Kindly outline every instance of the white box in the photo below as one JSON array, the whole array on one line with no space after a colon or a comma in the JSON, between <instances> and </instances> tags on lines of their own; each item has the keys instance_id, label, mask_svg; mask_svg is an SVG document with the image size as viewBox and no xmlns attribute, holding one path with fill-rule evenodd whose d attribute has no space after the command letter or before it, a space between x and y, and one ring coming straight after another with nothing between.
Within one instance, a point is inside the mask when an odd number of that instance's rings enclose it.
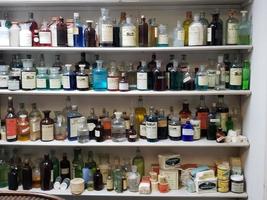
<instances>
[{"instance_id":1,"label":"white box","mask_svg":"<svg viewBox=\"0 0 267 200\"><path fill-rule=\"evenodd\" d=\"M210 193L217 192L217 178L213 177L215 178L211 178L202 180L197 180L197 179L195 180L196 192L199 193Z\"/></svg>"},{"instance_id":2,"label":"white box","mask_svg":"<svg viewBox=\"0 0 267 200\"><path fill-rule=\"evenodd\" d=\"M158 156L159 164L161 169L179 169L181 164L181 159L179 154L159 154Z\"/></svg>"},{"instance_id":3,"label":"white box","mask_svg":"<svg viewBox=\"0 0 267 200\"><path fill-rule=\"evenodd\" d=\"M168 170L160 169L160 173L161 175L165 175L168 183L169 185L169 189L172 190L178 190L179 186L179 170Z\"/></svg>"}]
</instances>

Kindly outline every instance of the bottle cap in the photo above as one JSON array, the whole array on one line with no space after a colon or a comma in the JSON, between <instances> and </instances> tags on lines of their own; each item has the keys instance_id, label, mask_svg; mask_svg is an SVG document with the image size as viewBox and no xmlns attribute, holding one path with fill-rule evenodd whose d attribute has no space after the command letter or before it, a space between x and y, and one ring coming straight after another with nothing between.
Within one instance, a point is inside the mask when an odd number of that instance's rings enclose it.
<instances>
[{"instance_id":1,"label":"bottle cap","mask_svg":"<svg viewBox=\"0 0 267 200\"><path fill-rule=\"evenodd\" d=\"M102 68L103 64L103 60L96 60L97 66L98 68Z\"/></svg>"}]
</instances>

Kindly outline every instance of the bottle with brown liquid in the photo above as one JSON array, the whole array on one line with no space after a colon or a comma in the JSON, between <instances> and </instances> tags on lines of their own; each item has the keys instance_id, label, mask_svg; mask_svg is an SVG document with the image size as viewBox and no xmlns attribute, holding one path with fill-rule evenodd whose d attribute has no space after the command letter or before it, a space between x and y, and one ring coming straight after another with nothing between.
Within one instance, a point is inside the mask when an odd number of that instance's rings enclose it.
<instances>
[{"instance_id":1,"label":"bottle with brown liquid","mask_svg":"<svg viewBox=\"0 0 267 200\"><path fill-rule=\"evenodd\" d=\"M148 47L148 24L146 23L146 19L143 14L141 17L141 23L139 25L139 47Z\"/></svg>"},{"instance_id":2,"label":"bottle with brown liquid","mask_svg":"<svg viewBox=\"0 0 267 200\"><path fill-rule=\"evenodd\" d=\"M30 128L29 121L27 115L21 114L18 119L17 121L17 125L18 139L20 141L25 141L30 140Z\"/></svg>"},{"instance_id":3,"label":"bottle with brown liquid","mask_svg":"<svg viewBox=\"0 0 267 200\"><path fill-rule=\"evenodd\" d=\"M17 119L13 105L13 99L12 97L8 97L8 106L7 113L5 118L6 132L6 137L8 142L16 141L17 139Z\"/></svg>"},{"instance_id":4,"label":"bottle with brown liquid","mask_svg":"<svg viewBox=\"0 0 267 200\"><path fill-rule=\"evenodd\" d=\"M87 26L84 31L84 43L85 47L96 47L96 32L94 28L92 27L93 21L91 20L86 20Z\"/></svg>"},{"instance_id":5,"label":"bottle with brown liquid","mask_svg":"<svg viewBox=\"0 0 267 200\"><path fill-rule=\"evenodd\" d=\"M183 104L182 109L179 113L180 121L181 121L181 125L185 124L188 119L190 120L192 118L191 111L189 109L189 105L188 101L184 101Z\"/></svg>"},{"instance_id":6,"label":"bottle with brown liquid","mask_svg":"<svg viewBox=\"0 0 267 200\"><path fill-rule=\"evenodd\" d=\"M60 16L59 21L57 25L57 45L60 47L67 47L68 42L67 37L67 26L64 21L64 19L65 18L61 17Z\"/></svg>"},{"instance_id":7,"label":"bottle with brown liquid","mask_svg":"<svg viewBox=\"0 0 267 200\"><path fill-rule=\"evenodd\" d=\"M54 120L49 117L50 111L48 110L44 111L43 110L44 115L44 119L42 119L40 127L41 127L41 140L45 142L51 141L54 140Z\"/></svg>"},{"instance_id":8,"label":"bottle with brown liquid","mask_svg":"<svg viewBox=\"0 0 267 200\"><path fill-rule=\"evenodd\" d=\"M46 190L44 191L51 190L53 186L53 166L52 162L49 158L49 155L47 154L44 155L44 160L40 163L40 167L41 183L41 190Z\"/></svg>"},{"instance_id":9,"label":"bottle with brown liquid","mask_svg":"<svg viewBox=\"0 0 267 200\"><path fill-rule=\"evenodd\" d=\"M129 142L136 142L138 138L137 132L136 131L134 127L135 123L134 125L134 114L131 114L130 117L130 127L127 131L126 129L126 134Z\"/></svg>"},{"instance_id":10,"label":"bottle with brown liquid","mask_svg":"<svg viewBox=\"0 0 267 200\"><path fill-rule=\"evenodd\" d=\"M209 110L205 103L205 98L204 96L200 96L200 104L198 108L197 109L197 113L196 113L198 121L199 119L200 121L200 126L201 132L201 136L205 136L206 138L207 132L208 120Z\"/></svg>"},{"instance_id":11,"label":"bottle with brown liquid","mask_svg":"<svg viewBox=\"0 0 267 200\"><path fill-rule=\"evenodd\" d=\"M22 169L22 182L23 190L28 190L32 189L32 169L31 167L28 159L26 159L24 163L24 165Z\"/></svg>"}]
</instances>

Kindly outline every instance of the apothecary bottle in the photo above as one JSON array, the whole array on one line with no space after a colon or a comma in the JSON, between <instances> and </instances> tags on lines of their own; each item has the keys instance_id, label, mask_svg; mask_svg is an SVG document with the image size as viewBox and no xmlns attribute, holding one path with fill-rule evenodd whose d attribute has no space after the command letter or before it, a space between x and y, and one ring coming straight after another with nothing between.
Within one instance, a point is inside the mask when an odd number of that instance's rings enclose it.
<instances>
[{"instance_id":1,"label":"apothecary bottle","mask_svg":"<svg viewBox=\"0 0 267 200\"><path fill-rule=\"evenodd\" d=\"M18 180L18 170L17 166L12 164L10 167L8 174L8 189L11 190L18 190L19 183Z\"/></svg>"},{"instance_id":2,"label":"apothecary bottle","mask_svg":"<svg viewBox=\"0 0 267 200\"><path fill-rule=\"evenodd\" d=\"M220 128L220 117L216 112L217 108L216 107L216 103L212 103L212 107L210 112L209 113L208 117L207 134L207 140L215 140L216 138L216 133L219 126Z\"/></svg>"},{"instance_id":3,"label":"apothecary bottle","mask_svg":"<svg viewBox=\"0 0 267 200\"><path fill-rule=\"evenodd\" d=\"M31 141L35 141L39 139L40 139L41 134L40 131L40 124L42 116L40 111L37 108L37 107L36 103L33 103L32 106L32 110L29 114L30 130L30 139Z\"/></svg>"},{"instance_id":4,"label":"apothecary bottle","mask_svg":"<svg viewBox=\"0 0 267 200\"><path fill-rule=\"evenodd\" d=\"M45 142L48 142L54 140L54 120L50 118L50 111L48 110L44 111L43 110L44 116L44 117L41 121L40 127L41 131L41 140Z\"/></svg>"},{"instance_id":5,"label":"apothecary bottle","mask_svg":"<svg viewBox=\"0 0 267 200\"><path fill-rule=\"evenodd\" d=\"M200 71L197 72L196 77L196 89L199 90L207 90L208 88L208 76L204 65L201 65L200 67Z\"/></svg>"},{"instance_id":6,"label":"apothecary bottle","mask_svg":"<svg viewBox=\"0 0 267 200\"><path fill-rule=\"evenodd\" d=\"M146 118L146 137L148 142L157 142L158 140L158 120L156 114L155 116L154 108L152 105L149 110L149 114Z\"/></svg>"},{"instance_id":7,"label":"apothecary bottle","mask_svg":"<svg viewBox=\"0 0 267 200\"><path fill-rule=\"evenodd\" d=\"M117 142L122 142L126 140L126 130L124 121L121 116L122 116L122 113L120 112L115 112L115 117L112 121L111 131L112 141Z\"/></svg>"},{"instance_id":8,"label":"apothecary bottle","mask_svg":"<svg viewBox=\"0 0 267 200\"><path fill-rule=\"evenodd\" d=\"M97 91L102 91L107 89L107 71L103 66L103 61L101 60L97 60L96 63L97 63L97 67L94 69L93 70L93 89Z\"/></svg>"},{"instance_id":9,"label":"apothecary bottle","mask_svg":"<svg viewBox=\"0 0 267 200\"><path fill-rule=\"evenodd\" d=\"M59 68L55 67L51 67L49 71L50 71L49 80L49 89L52 90L57 90L61 89L61 77L59 73Z\"/></svg>"},{"instance_id":10,"label":"apothecary bottle","mask_svg":"<svg viewBox=\"0 0 267 200\"><path fill-rule=\"evenodd\" d=\"M239 44L242 45L249 45L251 42L251 24L249 20L248 19L248 11L244 10L240 11L240 12L242 16L241 21L238 28L239 32L238 34L239 36Z\"/></svg>"},{"instance_id":11,"label":"apothecary bottle","mask_svg":"<svg viewBox=\"0 0 267 200\"><path fill-rule=\"evenodd\" d=\"M48 89L49 87L48 88L49 84L49 81L47 72L47 68L43 67L38 67L37 70L38 74L37 72L36 81L36 89L40 89L38 90L44 89Z\"/></svg>"},{"instance_id":12,"label":"apothecary bottle","mask_svg":"<svg viewBox=\"0 0 267 200\"><path fill-rule=\"evenodd\" d=\"M64 47L66 47L68 43L67 34L67 25L65 24L64 19L63 17L59 17L59 22L57 24L57 46Z\"/></svg>"},{"instance_id":13,"label":"apothecary bottle","mask_svg":"<svg viewBox=\"0 0 267 200\"><path fill-rule=\"evenodd\" d=\"M242 70L242 90L249 90L250 88L250 61L248 60L244 60Z\"/></svg>"},{"instance_id":14,"label":"apothecary bottle","mask_svg":"<svg viewBox=\"0 0 267 200\"><path fill-rule=\"evenodd\" d=\"M10 40L9 29L5 26L6 20L1 20L0 35L0 46L9 46L10 44Z\"/></svg>"},{"instance_id":15,"label":"apothecary bottle","mask_svg":"<svg viewBox=\"0 0 267 200\"><path fill-rule=\"evenodd\" d=\"M193 141L194 133L194 129L191 123L190 124L190 120L186 120L186 123L182 125L182 140L185 141Z\"/></svg>"},{"instance_id":16,"label":"apothecary bottle","mask_svg":"<svg viewBox=\"0 0 267 200\"><path fill-rule=\"evenodd\" d=\"M79 148L75 148L74 151L74 158L72 162L72 173L71 177L74 178L82 178L82 169L84 166L84 164L82 156L82 150Z\"/></svg>"},{"instance_id":17,"label":"apothecary bottle","mask_svg":"<svg viewBox=\"0 0 267 200\"><path fill-rule=\"evenodd\" d=\"M51 190L53 186L53 165L51 160L50 159L48 154L45 154L44 156L44 160L40 163L40 167L41 183L41 190L48 191L46 190Z\"/></svg>"},{"instance_id":18,"label":"apothecary bottle","mask_svg":"<svg viewBox=\"0 0 267 200\"><path fill-rule=\"evenodd\" d=\"M89 131L87 123L87 121L86 117L80 117L79 121L78 122L77 137L78 142L81 143L85 143L89 142Z\"/></svg>"},{"instance_id":19,"label":"apothecary bottle","mask_svg":"<svg viewBox=\"0 0 267 200\"><path fill-rule=\"evenodd\" d=\"M51 32L49 28L48 27L48 23L47 21L43 21L42 25L39 31L39 42L40 46L50 46L52 45L52 41Z\"/></svg>"},{"instance_id":20,"label":"apothecary bottle","mask_svg":"<svg viewBox=\"0 0 267 200\"><path fill-rule=\"evenodd\" d=\"M111 47L113 43L113 25L111 20L109 16L109 10L105 8L101 8L101 17L100 17L98 26L99 30L98 29L99 37L99 42L101 47Z\"/></svg>"},{"instance_id":21,"label":"apothecary bottle","mask_svg":"<svg viewBox=\"0 0 267 200\"><path fill-rule=\"evenodd\" d=\"M83 64L79 64L80 71L79 69L79 71L76 75L76 86L77 90L82 90L80 91L88 90L89 88L89 78L87 74L85 72L85 65Z\"/></svg>"},{"instance_id":22,"label":"apothecary bottle","mask_svg":"<svg viewBox=\"0 0 267 200\"><path fill-rule=\"evenodd\" d=\"M242 66L239 60L238 56L235 56L234 62L233 63L231 67L230 68L230 77L229 88L233 90L238 90L242 89Z\"/></svg>"},{"instance_id":23,"label":"apothecary bottle","mask_svg":"<svg viewBox=\"0 0 267 200\"><path fill-rule=\"evenodd\" d=\"M94 28L92 27L93 21L91 20L86 20L87 26L84 31L84 45L87 47L96 47L96 32Z\"/></svg>"},{"instance_id":24,"label":"apothecary bottle","mask_svg":"<svg viewBox=\"0 0 267 200\"><path fill-rule=\"evenodd\" d=\"M66 123L64 119L63 113L60 111L55 111L55 139L58 140L65 140L67 136L67 127Z\"/></svg>"},{"instance_id":25,"label":"apothecary bottle","mask_svg":"<svg viewBox=\"0 0 267 200\"><path fill-rule=\"evenodd\" d=\"M95 139L95 130L98 120L97 116L95 114L94 108L91 108L90 110L90 114L87 119L87 124L89 131L89 139Z\"/></svg>"},{"instance_id":26,"label":"apothecary bottle","mask_svg":"<svg viewBox=\"0 0 267 200\"><path fill-rule=\"evenodd\" d=\"M189 27L192 22L192 13L191 11L187 11L186 14L186 18L184 22L183 21L184 36L184 46L188 46L189 36Z\"/></svg>"},{"instance_id":27,"label":"apothecary bottle","mask_svg":"<svg viewBox=\"0 0 267 200\"><path fill-rule=\"evenodd\" d=\"M181 125L185 124L187 120L192 118L191 112L189 108L189 104L188 101L185 100L182 105L182 109L179 113L180 121L181 121Z\"/></svg>"},{"instance_id":28,"label":"apothecary bottle","mask_svg":"<svg viewBox=\"0 0 267 200\"><path fill-rule=\"evenodd\" d=\"M181 127L180 123L179 118L178 116L172 116L170 120L168 126L168 133L170 140L174 140L176 141L181 140Z\"/></svg>"},{"instance_id":29,"label":"apothecary bottle","mask_svg":"<svg viewBox=\"0 0 267 200\"><path fill-rule=\"evenodd\" d=\"M137 73L135 69L134 68L132 63L129 63L126 75L127 75L128 85L129 83L129 89L132 90L136 90L137 88Z\"/></svg>"},{"instance_id":30,"label":"apothecary bottle","mask_svg":"<svg viewBox=\"0 0 267 200\"><path fill-rule=\"evenodd\" d=\"M136 149L136 154L132 161L132 164L136 166L137 166L137 171L140 175L140 177L143 177L145 173L145 164L144 157L143 157L139 148Z\"/></svg>"},{"instance_id":31,"label":"apothecary bottle","mask_svg":"<svg viewBox=\"0 0 267 200\"><path fill-rule=\"evenodd\" d=\"M168 124L167 117L166 117L163 109L160 109L159 113L157 117L158 117L158 139L167 139L168 137Z\"/></svg>"},{"instance_id":32,"label":"apothecary bottle","mask_svg":"<svg viewBox=\"0 0 267 200\"><path fill-rule=\"evenodd\" d=\"M10 36L10 46L12 47L16 47L20 46L20 40L19 36L20 32L20 28L18 24L18 22L12 22L12 25L9 32Z\"/></svg>"},{"instance_id":33,"label":"apothecary bottle","mask_svg":"<svg viewBox=\"0 0 267 200\"><path fill-rule=\"evenodd\" d=\"M177 24L177 25L174 30L173 35L173 46L176 47L180 47L184 46L184 30L180 21L178 19Z\"/></svg>"},{"instance_id":34,"label":"apothecary bottle","mask_svg":"<svg viewBox=\"0 0 267 200\"><path fill-rule=\"evenodd\" d=\"M29 12L28 15L28 21L26 22L29 26L30 31L31 31L32 39L33 41L33 38L35 30L38 30L38 25L34 18L34 14L33 12Z\"/></svg>"},{"instance_id":35,"label":"apothecary bottle","mask_svg":"<svg viewBox=\"0 0 267 200\"><path fill-rule=\"evenodd\" d=\"M135 126L135 119L134 114L131 114L130 117L130 129L128 129L126 133L128 141L131 142L136 142L138 138L137 131L136 133Z\"/></svg>"},{"instance_id":36,"label":"apothecary bottle","mask_svg":"<svg viewBox=\"0 0 267 200\"><path fill-rule=\"evenodd\" d=\"M95 138L96 142L103 142L105 139L104 127L103 126L101 123L101 119L98 119L95 129Z\"/></svg>"},{"instance_id":37,"label":"apothecary bottle","mask_svg":"<svg viewBox=\"0 0 267 200\"><path fill-rule=\"evenodd\" d=\"M9 165L7 158L8 152L3 148L1 148L0 151L0 172L1 170L0 177L0 188L3 188L8 186L8 174L10 166Z\"/></svg>"},{"instance_id":38,"label":"apothecary bottle","mask_svg":"<svg viewBox=\"0 0 267 200\"><path fill-rule=\"evenodd\" d=\"M149 19L149 44L150 47L155 47L157 46L158 34L158 25L156 23L156 18L151 18L153 19Z\"/></svg>"},{"instance_id":39,"label":"apothecary bottle","mask_svg":"<svg viewBox=\"0 0 267 200\"><path fill-rule=\"evenodd\" d=\"M226 44L230 45L234 45L238 44L238 28L239 22L234 16L235 12L234 10L230 10L229 13L229 17L226 22Z\"/></svg>"},{"instance_id":40,"label":"apothecary bottle","mask_svg":"<svg viewBox=\"0 0 267 200\"><path fill-rule=\"evenodd\" d=\"M145 61L141 61L141 66L137 72L137 90L147 90L148 88L148 76L146 63Z\"/></svg>"},{"instance_id":41,"label":"apothecary bottle","mask_svg":"<svg viewBox=\"0 0 267 200\"><path fill-rule=\"evenodd\" d=\"M75 90L76 88L76 75L72 70L72 65L70 64L66 64L64 70L64 72L62 76L62 86L64 90Z\"/></svg>"},{"instance_id":42,"label":"apothecary bottle","mask_svg":"<svg viewBox=\"0 0 267 200\"><path fill-rule=\"evenodd\" d=\"M19 36L20 40L19 39L20 43L20 46L23 47L32 47L32 32L28 29L30 28L30 24L22 23L24 24L20 24L21 29L20 32Z\"/></svg>"},{"instance_id":43,"label":"apothecary bottle","mask_svg":"<svg viewBox=\"0 0 267 200\"><path fill-rule=\"evenodd\" d=\"M71 108L71 112L70 110L67 114L67 123L68 135L68 139L72 141L72 140L76 140L77 139L78 129L78 122L81 116L81 115L78 111L78 106L76 105L72 105Z\"/></svg>"},{"instance_id":44,"label":"apothecary bottle","mask_svg":"<svg viewBox=\"0 0 267 200\"><path fill-rule=\"evenodd\" d=\"M222 21L219 17L220 14L217 12L213 14L212 15L212 20L207 30L207 41L208 45L222 45L223 43L223 25Z\"/></svg>"},{"instance_id":45,"label":"apothecary bottle","mask_svg":"<svg viewBox=\"0 0 267 200\"><path fill-rule=\"evenodd\" d=\"M141 21L138 27L139 35L139 47L148 47L148 24L146 23L146 19L144 15L141 16Z\"/></svg>"},{"instance_id":46,"label":"apothecary bottle","mask_svg":"<svg viewBox=\"0 0 267 200\"><path fill-rule=\"evenodd\" d=\"M167 26L162 24L161 23L158 27L158 35L157 46L160 47L167 47L169 46L169 42L168 33Z\"/></svg>"},{"instance_id":47,"label":"apothecary bottle","mask_svg":"<svg viewBox=\"0 0 267 200\"><path fill-rule=\"evenodd\" d=\"M130 192L138 192L139 185L140 181L140 175L137 171L137 166L133 165L132 167L132 171L131 172L130 171L127 179L128 183L128 187Z\"/></svg>"},{"instance_id":48,"label":"apothecary bottle","mask_svg":"<svg viewBox=\"0 0 267 200\"><path fill-rule=\"evenodd\" d=\"M184 71L183 80L183 89L186 90L190 90L188 91L195 90L195 82L194 75L192 74L190 66L187 66L187 67L183 69L184 68L180 68L180 70L186 70Z\"/></svg>"},{"instance_id":49,"label":"apothecary bottle","mask_svg":"<svg viewBox=\"0 0 267 200\"><path fill-rule=\"evenodd\" d=\"M153 73L153 90L158 91L162 91L166 90L166 82L165 71L162 71L161 66L161 62L158 60L156 60L156 68Z\"/></svg>"},{"instance_id":50,"label":"apothecary bottle","mask_svg":"<svg viewBox=\"0 0 267 200\"><path fill-rule=\"evenodd\" d=\"M73 35L74 31L74 20L72 19L66 19L67 31L67 46L70 47L74 47L74 33Z\"/></svg>"},{"instance_id":51,"label":"apothecary bottle","mask_svg":"<svg viewBox=\"0 0 267 200\"><path fill-rule=\"evenodd\" d=\"M196 114L196 118L200 120L200 126L201 132L201 136L204 136L204 138L207 134L207 128L208 120L209 110L207 106L206 105L205 100L205 96L202 96L201 94L200 99L200 103L198 107L197 108Z\"/></svg>"},{"instance_id":52,"label":"apothecary bottle","mask_svg":"<svg viewBox=\"0 0 267 200\"><path fill-rule=\"evenodd\" d=\"M174 60L173 63L173 65L171 69L170 70L170 90L182 90L183 77L183 73L182 71L178 69L178 62Z\"/></svg>"},{"instance_id":53,"label":"apothecary bottle","mask_svg":"<svg viewBox=\"0 0 267 200\"><path fill-rule=\"evenodd\" d=\"M123 92L128 91L129 91L129 84L127 79L126 74L127 73L123 72L122 71L119 83L119 91Z\"/></svg>"},{"instance_id":54,"label":"apothecary bottle","mask_svg":"<svg viewBox=\"0 0 267 200\"><path fill-rule=\"evenodd\" d=\"M122 31L121 36L121 46L124 47L136 47L136 36L137 32L136 27L131 21L131 18L129 17L126 18L126 23L123 24L121 28Z\"/></svg>"},{"instance_id":55,"label":"apothecary bottle","mask_svg":"<svg viewBox=\"0 0 267 200\"><path fill-rule=\"evenodd\" d=\"M0 65L0 89L6 89L8 88L9 72L9 66L7 65Z\"/></svg>"},{"instance_id":56,"label":"apothecary bottle","mask_svg":"<svg viewBox=\"0 0 267 200\"><path fill-rule=\"evenodd\" d=\"M15 111L13 105L13 98L9 96L8 99L8 104L7 113L5 117L6 135L7 141L9 142L16 141L17 139L17 117L15 113Z\"/></svg>"},{"instance_id":57,"label":"apothecary bottle","mask_svg":"<svg viewBox=\"0 0 267 200\"><path fill-rule=\"evenodd\" d=\"M77 13L75 12L73 16L74 20L73 34L74 44L73 42L75 48L76 47L82 47L84 46L83 44L84 42L83 35L84 37L83 32L83 27L80 21L80 17L79 13Z\"/></svg>"},{"instance_id":58,"label":"apothecary bottle","mask_svg":"<svg viewBox=\"0 0 267 200\"><path fill-rule=\"evenodd\" d=\"M101 173L99 168L97 168L96 173L94 175L94 190L99 191L103 189L104 188L103 177Z\"/></svg>"},{"instance_id":59,"label":"apothecary bottle","mask_svg":"<svg viewBox=\"0 0 267 200\"><path fill-rule=\"evenodd\" d=\"M20 141L25 141L30 140L30 128L29 121L27 115L23 114L20 114L18 118L17 125L18 131L17 129L18 139Z\"/></svg>"},{"instance_id":60,"label":"apothecary bottle","mask_svg":"<svg viewBox=\"0 0 267 200\"><path fill-rule=\"evenodd\" d=\"M32 189L32 169L30 165L30 162L28 158L26 158L24 162L24 164L22 168L22 182L23 190L28 190Z\"/></svg>"},{"instance_id":61,"label":"apothecary bottle","mask_svg":"<svg viewBox=\"0 0 267 200\"><path fill-rule=\"evenodd\" d=\"M204 29L203 25L202 24L199 19L199 15L195 15L194 18L193 22L191 23L189 27L188 38L188 45L191 46L199 46L203 45Z\"/></svg>"},{"instance_id":62,"label":"apothecary bottle","mask_svg":"<svg viewBox=\"0 0 267 200\"><path fill-rule=\"evenodd\" d=\"M120 47L121 45L121 28L122 24L120 24L115 18L113 21L112 19L113 27L113 42L112 46L115 47ZM123 23L125 23L125 20L123 20Z\"/></svg>"},{"instance_id":63,"label":"apothecary bottle","mask_svg":"<svg viewBox=\"0 0 267 200\"><path fill-rule=\"evenodd\" d=\"M200 16L199 20L203 26L203 45L207 45L207 29L209 25L209 23L205 16L206 14L206 13L202 11L201 13L200 11Z\"/></svg>"},{"instance_id":64,"label":"apothecary bottle","mask_svg":"<svg viewBox=\"0 0 267 200\"><path fill-rule=\"evenodd\" d=\"M60 162L60 175L64 181L65 178L69 178L69 179L71 178L70 173L71 172L70 169L71 171L70 166L70 162L67 158L67 154L65 153L63 153L63 158Z\"/></svg>"},{"instance_id":65,"label":"apothecary bottle","mask_svg":"<svg viewBox=\"0 0 267 200\"><path fill-rule=\"evenodd\" d=\"M33 60L31 59L22 59L23 65L23 69L21 73L21 78L22 90L32 90L36 89L36 71L34 67L33 66Z\"/></svg>"}]
</instances>

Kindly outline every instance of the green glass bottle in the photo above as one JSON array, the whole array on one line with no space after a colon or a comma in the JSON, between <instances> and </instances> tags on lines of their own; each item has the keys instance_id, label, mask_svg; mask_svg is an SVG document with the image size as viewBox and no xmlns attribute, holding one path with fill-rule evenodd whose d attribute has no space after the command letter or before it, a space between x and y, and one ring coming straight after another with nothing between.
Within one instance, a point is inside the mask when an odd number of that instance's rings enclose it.
<instances>
[{"instance_id":1,"label":"green glass bottle","mask_svg":"<svg viewBox=\"0 0 267 200\"><path fill-rule=\"evenodd\" d=\"M79 148L75 148L74 151L74 158L72 164L72 178L82 178L82 170L84 166L84 164L81 153L81 149Z\"/></svg>"},{"instance_id":2,"label":"green glass bottle","mask_svg":"<svg viewBox=\"0 0 267 200\"><path fill-rule=\"evenodd\" d=\"M8 185L8 176L9 168L6 158L6 151L3 149L1 149L0 152L0 188L7 187Z\"/></svg>"},{"instance_id":3,"label":"green glass bottle","mask_svg":"<svg viewBox=\"0 0 267 200\"><path fill-rule=\"evenodd\" d=\"M137 170L141 177L144 176L144 171L145 167L143 155L142 157L141 152L139 148L137 148L136 153L136 155L133 159L133 160L132 164L137 166Z\"/></svg>"},{"instance_id":4,"label":"green glass bottle","mask_svg":"<svg viewBox=\"0 0 267 200\"><path fill-rule=\"evenodd\" d=\"M249 60L245 60L243 64L242 73L242 90L249 90L250 88L250 62Z\"/></svg>"},{"instance_id":5,"label":"green glass bottle","mask_svg":"<svg viewBox=\"0 0 267 200\"><path fill-rule=\"evenodd\" d=\"M86 164L89 168L90 169L91 169L93 175L96 171L96 163L94 159L94 156L92 151L89 151L88 154L88 158Z\"/></svg>"},{"instance_id":6,"label":"green glass bottle","mask_svg":"<svg viewBox=\"0 0 267 200\"><path fill-rule=\"evenodd\" d=\"M226 123L226 136L229 130L233 130L234 125L231 115L229 115L227 120Z\"/></svg>"},{"instance_id":7,"label":"green glass bottle","mask_svg":"<svg viewBox=\"0 0 267 200\"><path fill-rule=\"evenodd\" d=\"M60 176L59 170L60 166L59 161L56 157L55 154L55 150L51 150L51 159L53 166L53 181L55 181L58 176Z\"/></svg>"}]
</instances>

